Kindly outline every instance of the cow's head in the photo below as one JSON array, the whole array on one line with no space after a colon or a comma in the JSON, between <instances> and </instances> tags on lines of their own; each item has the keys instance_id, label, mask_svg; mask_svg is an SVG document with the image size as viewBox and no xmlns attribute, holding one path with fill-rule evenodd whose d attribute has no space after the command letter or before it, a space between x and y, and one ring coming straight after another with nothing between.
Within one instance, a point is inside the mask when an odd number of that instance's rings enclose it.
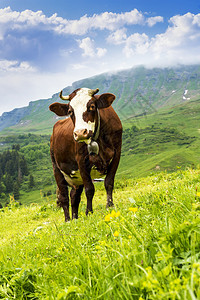
<instances>
[{"instance_id":1,"label":"cow's head","mask_svg":"<svg viewBox=\"0 0 200 300\"><path fill-rule=\"evenodd\" d=\"M67 100L70 102L67 104L62 104L57 102L50 105L48 108L59 116L65 116L69 115L74 123L74 139L79 142L84 142L88 144L91 142L91 138L94 137L95 131L97 130L99 123L99 114L98 109L106 108L111 105L115 98L113 94L108 93L100 95L95 95L99 90L93 90L86 88L81 88L76 90L68 96L63 96L61 90L60 95L61 100Z\"/></svg>"}]
</instances>

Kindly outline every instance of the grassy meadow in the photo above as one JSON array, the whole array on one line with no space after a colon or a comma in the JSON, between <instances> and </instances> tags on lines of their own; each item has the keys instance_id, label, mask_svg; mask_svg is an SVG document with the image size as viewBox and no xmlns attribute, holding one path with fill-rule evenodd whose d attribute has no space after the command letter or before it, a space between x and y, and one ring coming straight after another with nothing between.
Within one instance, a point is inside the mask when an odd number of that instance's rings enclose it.
<instances>
[{"instance_id":1,"label":"grassy meadow","mask_svg":"<svg viewBox=\"0 0 200 300\"><path fill-rule=\"evenodd\" d=\"M9 206L0 210L0 299L54 299L58 300L71 299L156 299L173 300L178 299L193 300L200 299L200 168L194 169L190 168L172 173L161 172L157 175L136 179L116 180L114 195L115 208L109 210L105 209L106 197L102 182L96 185L96 193L94 199L94 215L85 216L86 200L84 194L80 206L79 219L65 223L62 210L56 207L55 195L51 195L37 203L21 206L11 197Z\"/></svg>"}]
</instances>

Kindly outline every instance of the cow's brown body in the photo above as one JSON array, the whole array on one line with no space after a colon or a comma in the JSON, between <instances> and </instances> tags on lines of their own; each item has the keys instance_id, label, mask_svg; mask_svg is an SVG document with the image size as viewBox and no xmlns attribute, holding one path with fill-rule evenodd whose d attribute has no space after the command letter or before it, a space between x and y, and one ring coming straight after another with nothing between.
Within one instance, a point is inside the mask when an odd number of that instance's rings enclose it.
<instances>
[{"instance_id":1,"label":"cow's brown body","mask_svg":"<svg viewBox=\"0 0 200 300\"><path fill-rule=\"evenodd\" d=\"M89 153L88 148L88 144L85 142L77 142L74 138L74 120L70 117L64 120L59 120L54 126L53 133L51 139L51 144L50 148L55 178L58 186L58 205L63 207L66 221L70 219L69 210L69 205L68 186L72 187L70 194L72 211L72 218L78 218L78 209L83 188L85 188L85 191L87 199L87 205L86 214L93 211L92 208L92 201L94 194L94 188L93 179L105 176L105 188L107 192L107 207L112 206L113 205L112 194L114 183L114 179L120 159L122 136L122 126L120 121L112 106L99 109L95 114L95 131L93 134L98 130L98 134L95 141L98 145L99 148L98 153ZM93 96L93 101L97 101L99 96ZM55 109L50 107L50 109L55 112Z\"/></svg>"}]
</instances>

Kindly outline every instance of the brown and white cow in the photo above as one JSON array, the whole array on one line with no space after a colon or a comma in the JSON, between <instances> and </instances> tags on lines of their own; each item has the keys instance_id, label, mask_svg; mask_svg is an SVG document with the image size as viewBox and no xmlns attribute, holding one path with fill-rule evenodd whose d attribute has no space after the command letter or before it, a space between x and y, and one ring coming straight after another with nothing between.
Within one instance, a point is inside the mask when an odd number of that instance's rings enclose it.
<instances>
[{"instance_id":1,"label":"brown and white cow","mask_svg":"<svg viewBox=\"0 0 200 300\"><path fill-rule=\"evenodd\" d=\"M100 95L96 95L99 90L93 90L86 88L81 88L76 90L68 96L64 97L61 90L60 97L63 100L70 100L67 104L57 102L50 105L49 109L59 116L71 116L63 120L60 120L54 125L50 149L54 173L58 188L58 205L63 208L66 222L70 219L69 210L69 205L68 186L72 187L70 194L72 211L72 218L78 218L78 209L83 189L84 187L87 200L87 205L86 214L93 211L92 206L92 201L95 189L94 188L93 179L105 177L104 183L107 194L107 208L113 205L112 195L114 183L114 179L118 166L121 152L122 134L122 126L120 120L111 105L115 98L113 94L107 93Z\"/></svg>"}]
</instances>

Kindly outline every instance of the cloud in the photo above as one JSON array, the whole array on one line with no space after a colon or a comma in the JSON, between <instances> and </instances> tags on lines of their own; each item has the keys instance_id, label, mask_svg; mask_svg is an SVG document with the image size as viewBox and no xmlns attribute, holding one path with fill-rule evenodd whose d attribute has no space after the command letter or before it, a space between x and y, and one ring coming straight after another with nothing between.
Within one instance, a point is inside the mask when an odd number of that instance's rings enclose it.
<instances>
[{"instance_id":1,"label":"cloud","mask_svg":"<svg viewBox=\"0 0 200 300\"><path fill-rule=\"evenodd\" d=\"M195 15L191 13L173 16L169 21L169 24L165 32L151 37L144 33L136 33L128 35L126 29L120 29L111 33L107 39L108 42L114 45L123 45L123 52L126 58L135 62L137 55L140 60L140 63L149 61L152 64L161 63L172 65L170 64L183 63L200 63L200 14ZM157 17L148 19L149 26L153 25L155 21L163 20Z\"/></svg>"},{"instance_id":2,"label":"cloud","mask_svg":"<svg viewBox=\"0 0 200 300\"><path fill-rule=\"evenodd\" d=\"M169 55L171 57L179 51L184 54L188 49L195 54L200 43L200 14L195 15L191 13L173 16L169 21L169 25L165 32L152 36L147 35L145 25L151 27L158 23L164 21L162 16L157 16L148 18L141 12L136 9L126 12L119 13L107 12L90 16L85 15L76 20L70 20L59 17L56 13L48 17L41 11L34 12L30 10L26 10L21 12L14 11L9 7L0 10L0 53L1 59L7 61L11 60L11 65L15 70L22 68L25 60L26 64L23 66L31 69L34 61L39 69L39 62L44 69L49 65L53 65L55 68L59 57L68 60L73 59L74 55L81 57L78 50L82 49L82 57L102 57L109 53L101 41L102 48L95 45L97 37L97 31L103 31L104 40L110 45L115 46L115 49L123 47L123 52L128 59L134 54L144 55L148 53L152 55L156 58ZM143 33L133 30L133 25L140 25L143 29ZM77 46L77 35L84 37L78 41L78 49ZM20 62L13 67L15 61ZM51 47L47 46L51 43ZM84 63L81 60L80 64ZM52 63L55 62L55 67Z\"/></svg>"},{"instance_id":3,"label":"cloud","mask_svg":"<svg viewBox=\"0 0 200 300\"><path fill-rule=\"evenodd\" d=\"M107 49L103 48L97 48L97 55L98 57L102 57L107 53Z\"/></svg>"},{"instance_id":4,"label":"cloud","mask_svg":"<svg viewBox=\"0 0 200 300\"><path fill-rule=\"evenodd\" d=\"M117 13L110 12L106 12L99 14L95 14L90 17L86 15L77 20L68 20L58 16L57 14L53 14L51 17L47 17L42 11L38 11L34 12L30 10L26 10L21 12L14 11L9 7L0 10L0 26L1 24L0 38L2 39L6 32L13 30L21 30L23 31L32 28L40 28L41 31L52 31L58 34L77 35L83 35L87 33L91 30L107 30L112 31L116 30L125 26L134 25L140 25L145 24L145 18L143 14L136 9L129 12ZM147 23L152 26L157 22L161 22L161 17L156 17L147 19Z\"/></svg>"},{"instance_id":5,"label":"cloud","mask_svg":"<svg viewBox=\"0 0 200 300\"><path fill-rule=\"evenodd\" d=\"M79 46L83 51L83 56L96 57L94 56L100 57L104 56L106 54L107 50L104 48L97 48L95 49L94 45L94 41L88 37L78 41L79 45Z\"/></svg>"},{"instance_id":6,"label":"cloud","mask_svg":"<svg viewBox=\"0 0 200 300\"><path fill-rule=\"evenodd\" d=\"M85 38L79 41L79 47L84 51L83 56L89 56L93 57L95 54L93 42L88 36L87 38Z\"/></svg>"},{"instance_id":7,"label":"cloud","mask_svg":"<svg viewBox=\"0 0 200 300\"><path fill-rule=\"evenodd\" d=\"M174 56L178 61L181 57L181 55L184 55L186 60L188 60L188 55L192 56L192 53L196 54L199 50L200 42L200 14L195 15L190 13L181 16L179 15L172 17L169 21L169 25L165 33L156 35L151 41L151 48L152 52L158 56L165 55L170 57ZM194 57L191 59L193 60L196 58Z\"/></svg>"},{"instance_id":8,"label":"cloud","mask_svg":"<svg viewBox=\"0 0 200 300\"><path fill-rule=\"evenodd\" d=\"M126 57L130 57L135 54L145 54L147 51L149 47L149 37L144 33L142 34L136 33L131 35L127 38L126 43L123 52L125 53Z\"/></svg>"},{"instance_id":9,"label":"cloud","mask_svg":"<svg viewBox=\"0 0 200 300\"><path fill-rule=\"evenodd\" d=\"M32 67L29 63L25 61L19 62L20 61L4 60L0 60L0 72L15 72L15 73L27 71L30 72L35 72L36 70L36 68Z\"/></svg>"},{"instance_id":10,"label":"cloud","mask_svg":"<svg viewBox=\"0 0 200 300\"><path fill-rule=\"evenodd\" d=\"M123 29L120 29L116 31L111 33L107 38L107 42L115 45L119 45L125 43L126 39L127 39L127 35L126 33L127 29L125 28L121 28Z\"/></svg>"},{"instance_id":11,"label":"cloud","mask_svg":"<svg viewBox=\"0 0 200 300\"><path fill-rule=\"evenodd\" d=\"M89 19L93 20L92 21L93 25L95 29L102 29L100 30L106 29L112 31L122 27L125 25L132 25L143 24L144 22L144 18L143 14L136 9L132 10L132 11L119 14L110 12L105 12L99 15L95 15Z\"/></svg>"},{"instance_id":12,"label":"cloud","mask_svg":"<svg viewBox=\"0 0 200 300\"><path fill-rule=\"evenodd\" d=\"M112 31L122 27L125 25L135 25L144 23L144 18L143 14L136 9L132 10L133 11L123 13L119 13L105 12L101 14L95 14L89 18L86 14L78 20L65 20L61 18L55 18L61 23L56 27L56 31L60 34L83 35L87 33L91 30L107 30Z\"/></svg>"},{"instance_id":13,"label":"cloud","mask_svg":"<svg viewBox=\"0 0 200 300\"><path fill-rule=\"evenodd\" d=\"M153 27L156 23L163 22L164 21L163 17L159 16L155 16L157 17L151 17L146 20L146 24L147 23L149 27Z\"/></svg>"}]
</instances>

